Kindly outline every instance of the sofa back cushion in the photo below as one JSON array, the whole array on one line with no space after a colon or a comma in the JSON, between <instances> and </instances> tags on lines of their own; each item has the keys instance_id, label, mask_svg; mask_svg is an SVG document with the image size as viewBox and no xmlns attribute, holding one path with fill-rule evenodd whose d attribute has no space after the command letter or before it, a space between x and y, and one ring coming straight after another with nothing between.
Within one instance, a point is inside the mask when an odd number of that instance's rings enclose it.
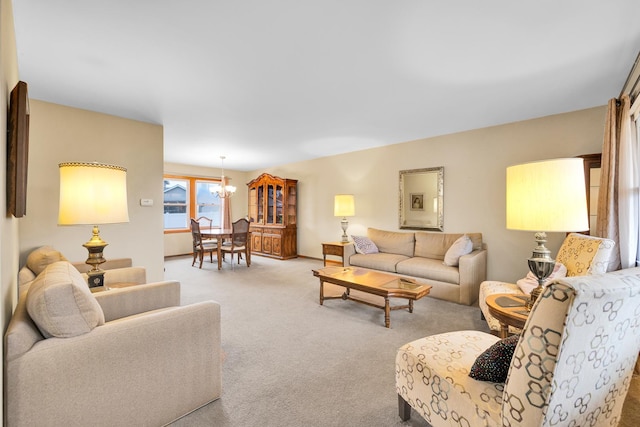
<instances>
[{"instance_id":1,"label":"sofa back cushion","mask_svg":"<svg viewBox=\"0 0 640 427\"><path fill-rule=\"evenodd\" d=\"M450 233L424 232L416 232L415 237L416 241L415 246L415 256L440 260L444 260L446 252L458 239L464 235L463 233L458 234ZM477 250L482 249L482 233L465 233L471 239L474 251Z\"/></svg>"},{"instance_id":2,"label":"sofa back cushion","mask_svg":"<svg viewBox=\"0 0 640 427\"><path fill-rule=\"evenodd\" d=\"M89 332L97 326L104 324L104 314L99 304L76 268L66 261L61 261L49 265L36 278L30 285L27 293L26 304L29 315L45 338L58 337L64 338L76 336Z\"/></svg>"},{"instance_id":3,"label":"sofa back cushion","mask_svg":"<svg viewBox=\"0 0 640 427\"><path fill-rule=\"evenodd\" d=\"M396 232L380 230L372 228L368 228L368 236L375 244L378 248L379 252L397 254L412 257L414 256L415 233Z\"/></svg>"}]
</instances>

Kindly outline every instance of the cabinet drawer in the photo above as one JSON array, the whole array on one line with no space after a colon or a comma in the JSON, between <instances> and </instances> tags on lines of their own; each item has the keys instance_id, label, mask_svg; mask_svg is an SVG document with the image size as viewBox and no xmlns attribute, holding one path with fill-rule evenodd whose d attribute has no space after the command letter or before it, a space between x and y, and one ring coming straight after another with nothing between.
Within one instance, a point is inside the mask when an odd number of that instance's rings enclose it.
<instances>
[{"instance_id":1,"label":"cabinet drawer","mask_svg":"<svg viewBox=\"0 0 640 427\"><path fill-rule=\"evenodd\" d=\"M330 255L343 256L344 252L344 248L343 246L333 245L323 245L323 254L328 255Z\"/></svg>"}]
</instances>

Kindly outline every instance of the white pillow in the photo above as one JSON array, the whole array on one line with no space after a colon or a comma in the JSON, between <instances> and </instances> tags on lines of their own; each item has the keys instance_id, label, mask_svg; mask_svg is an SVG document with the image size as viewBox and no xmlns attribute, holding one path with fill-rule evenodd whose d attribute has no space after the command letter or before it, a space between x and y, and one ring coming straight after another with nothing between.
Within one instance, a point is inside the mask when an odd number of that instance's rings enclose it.
<instances>
[{"instance_id":1,"label":"white pillow","mask_svg":"<svg viewBox=\"0 0 640 427\"><path fill-rule=\"evenodd\" d=\"M85 334L105 322L103 311L78 270L65 260L49 264L36 278L30 285L26 298L26 305L29 315L45 338L57 337L64 338Z\"/></svg>"},{"instance_id":2,"label":"white pillow","mask_svg":"<svg viewBox=\"0 0 640 427\"><path fill-rule=\"evenodd\" d=\"M530 271L529 271L526 277L517 281L518 287L526 294L530 294L533 289L537 287L538 281L535 275ZM561 262L556 262L554 269L548 278L545 280L544 285L549 283L555 279L566 277L567 273L567 269Z\"/></svg>"},{"instance_id":3,"label":"white pillow","mask_svg":"<svg viewBox=\"0 0 640 427\"><path fill-rule=\"evenodd\" d=\"M447 251L444 258L444 264L448 266L458 266L459 262L459 258L464 255L471 253L473 249L473 244L470 238L465 234L456 240Z\"/></svg>"},{"instance_id":4,"label":"white pillow","mask_svg":"<svg viewBox=\"0 0 640 427\"><path fill-rule=\"evenodd\" d=\"M364 254L371 254L379 252L378 248L372 240L367 237L363 236L355 236L353 235L351 236L354 241L355 249L357 253Z\"/></svg>"}]
</instances>

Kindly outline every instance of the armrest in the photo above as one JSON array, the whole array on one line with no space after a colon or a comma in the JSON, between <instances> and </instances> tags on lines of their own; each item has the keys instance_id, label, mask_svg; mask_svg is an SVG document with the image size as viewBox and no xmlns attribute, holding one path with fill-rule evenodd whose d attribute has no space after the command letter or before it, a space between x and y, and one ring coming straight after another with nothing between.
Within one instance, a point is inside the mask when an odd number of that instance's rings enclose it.
<instances>
[{"instance_id":1,"label":"armrest","mask_svg":"<svg viewBox=\"0 0 640 427\"><path fill-rule=\"evenodd\" d=\"M355 248L355 244L348 244L350 245L345 245L343 249L344 249L343 257L344 259L344 266L350 266L350 257L356 253Z\"/></svg>"},{"instance_id":2,"label":"armrest","mask_svg":"<svg viewBox=\"0 0 640 427\"><path fill-rule=\"evenodd\" d=\"M486 280L487 254L487 249L475 250L469 254L460 257L459 262L460 290L460 303L468 305L472 305L478 298L480 285L482 281Z\"/></svg>"},{"instance_id":3,"label":"armrest","mask_svg":"<svg viewBox=\"0 0 640 427\"><path fill-rule=\"evenodd\" d=\"M37 425L43 421L37 418L44 416L61 424L94 425L96 419L107 420L113 425L161 425L184 414L185 409L204 404L220 396L221 388L220 305L216 302L208 301L185 306L175 307L107 323L86 334L70 338L52 338L40 341L21 357L6 364L5 379L12 391L6 400L5 413L7 419L21 425ZM140 402L141 396L149 407L143 411L131 407L130 402Z\"/></svg>"},{"instance_id":4,"label":"armrest","mask_svg":"<svg viewBox=\"0 0 640 427\"><path fill-rule=\"evenodd\" d=\"M180 283L177 281L165 281L122 288L112 289L108 291L93 293L104 312L106 322L117 319L162 308L172 307L180 305Z\"/></svg>"}]
</instances>

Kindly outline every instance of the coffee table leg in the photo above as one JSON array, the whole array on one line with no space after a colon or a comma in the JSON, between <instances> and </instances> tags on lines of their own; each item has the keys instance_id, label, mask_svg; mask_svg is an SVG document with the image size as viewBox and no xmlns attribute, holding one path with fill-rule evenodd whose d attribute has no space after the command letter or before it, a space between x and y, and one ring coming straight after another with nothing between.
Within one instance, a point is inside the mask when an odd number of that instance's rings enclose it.
<instances>
[{"instance_id":1,"label":"coffee table leg","mask_svg":"<svg viewBox=\"0 0 640 427\"><path fill-rule=\"evenodd\" d=\"M323 287L324 283L321 279L320 282L320 286L319 297L319 301L320 305L323 305L324 297L324 291L323 293L324 285Z\"/></svg>"},{"instance_id":2,"label":"coffee table leg","mask_svg":"<svg viewBox=\"0 0 640 427\"><path fill-rule=\"evenodd\" d=\"M390 309L389 298L387 297L385 297L385 326L386 328L390 328Z\"/></svg>"},{"instance_id":3,"label":"coffee table leg","mask_svg":"<svg viewBox=\"0 0 640 427\"><path fill-rule=\"evenodd\" d=\"M412 313L413 313L413 300L410 299L409 302L409 312Z\"/></svg>"}]
</instances>

